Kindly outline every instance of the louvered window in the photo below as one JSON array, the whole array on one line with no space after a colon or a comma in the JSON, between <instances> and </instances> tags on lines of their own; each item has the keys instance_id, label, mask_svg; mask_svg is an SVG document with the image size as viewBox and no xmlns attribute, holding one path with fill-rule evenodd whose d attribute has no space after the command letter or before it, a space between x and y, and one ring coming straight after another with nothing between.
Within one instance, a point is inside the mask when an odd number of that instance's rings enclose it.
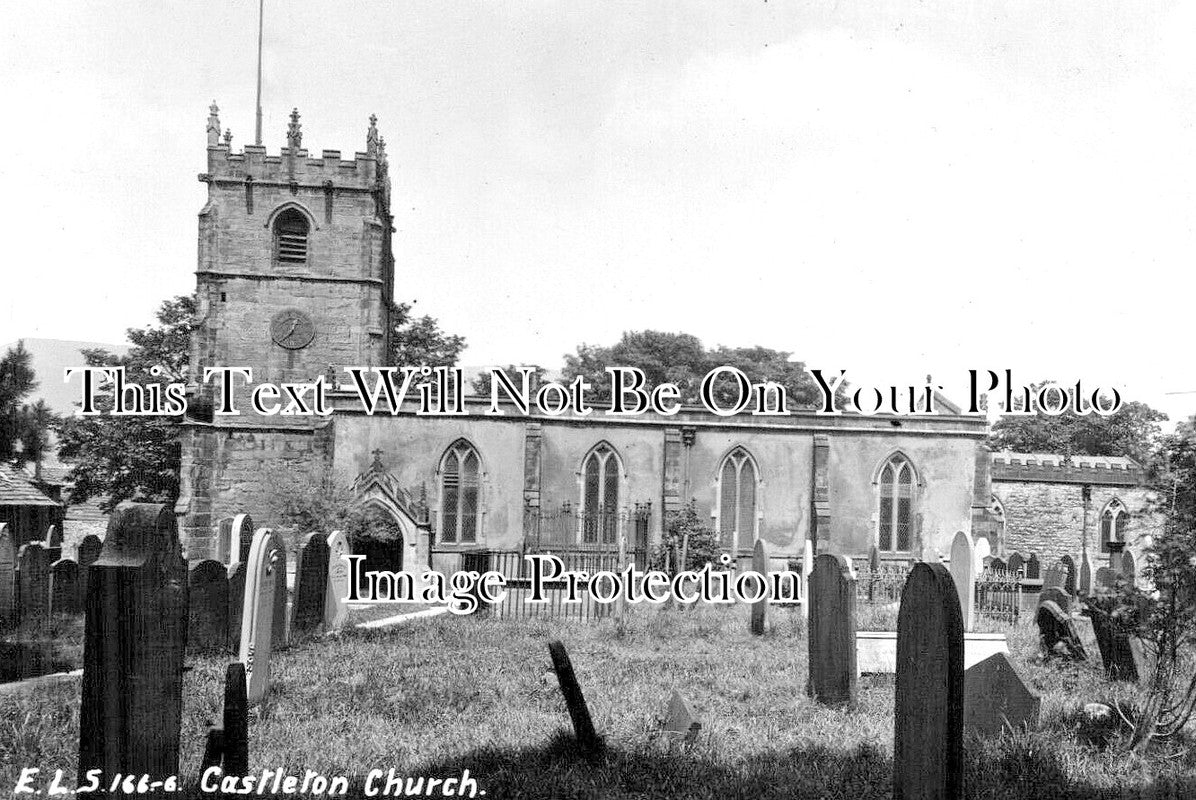
<instances>
[{"instance_id":1,"label":"louvered window","mask_svg":"<svg viewBox=\"0 0 1196 800\"><path fill-rule=\"evenodd\" d=\"M298 264L307 264L309 225L304 215L292 208L284 211L279 215L274 225L275 239L276 259L279 263Z\"/></svg>"},{"instance_id":2,"label":"louvered window","mask_svg":"<svg viewBox=\"0 0 1196 800\"><path fill-rule=\"evenodd\" d=\"M757 477L755 465L745 450L737 448L724 459L719 478L719 534L722 547L731 552L752 547L756 537L756 499Z\"/></svg>"},{"instance_id":3,"label":"louvered window","mask_svg":"<svg viewBox=\"0 0 1196 800\"><path fill-rule=\"evenodd\" d=\"M480 462L476 452L469 443L462 441L453 445L446 454L442 466L441 541L447 543L473 543L477 541L480 518L479 489Z\"/></svg>"}]
</instances>

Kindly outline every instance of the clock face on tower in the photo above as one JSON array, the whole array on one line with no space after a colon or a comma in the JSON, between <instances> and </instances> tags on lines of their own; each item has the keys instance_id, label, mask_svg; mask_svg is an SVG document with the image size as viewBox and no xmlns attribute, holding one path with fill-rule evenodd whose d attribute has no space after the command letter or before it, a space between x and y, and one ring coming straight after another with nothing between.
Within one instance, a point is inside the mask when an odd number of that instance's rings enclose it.
<instances>
[{"instance_id":1,"label":"clock face on tower","mask_svg":"<svg viewBox=\"0 0 1196 800\"><path fill-rule=\"evenodd\" d=\"M279 313L273 318L270 328L272 339L278 345L284 348L292 350L302 349L307 346L313 341L315 333L314 325L310 318L303 312L295 309L289 309Z\"/></svg>"}]
</instances>

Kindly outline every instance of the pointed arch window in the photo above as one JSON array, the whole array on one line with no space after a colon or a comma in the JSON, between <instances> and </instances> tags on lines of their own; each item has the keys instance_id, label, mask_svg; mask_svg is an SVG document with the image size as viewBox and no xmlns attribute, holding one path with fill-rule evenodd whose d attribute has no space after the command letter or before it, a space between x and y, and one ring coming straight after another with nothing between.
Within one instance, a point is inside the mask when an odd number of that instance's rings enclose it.
<instances>
[{"instance_id":1,"label":"pointed arch window","mask_svg":"<svg viewBox=\"0 0 1196 800\"><path fill-rule=\"evenodd\" d=\"M1100 519L1100 535L1102 552L1109 552L1108 542L1126 542L1126 534L1131 519L1131 515L1126 507L1118 498L1113 498L1103 509Z\"/></svg>"},{"instance_id":2,"label":"pointed arch window","mask_svg":"<svg viewBox=\"0 0 1196 800\"><path fill-rule=\"evenodd\" d=\"M612 544L617 542L618 526L620 467L617 455L611 447L603 443L594 448L586 457L582 466L583 485L582 502L582 544Z\"/></svg>"},{"instance_id":3,"label":"pointed arch window","mask_svg":"<svg viewBox=\"0 0 1196 800\"><path fill-rule=\"evenodd\" d=\"M718 487L719 506L718 523L720 543L724 549L733 552L751 547L756 539L757 503L757 491L758 477L756 467L751 457L743 448L735 448L724 460L719 472Z\"/></svg>"},{"instance_id":4,"label":"pointed arch window","mask_svg":"<svg viewBox=\"0 0 1196 800\"><path fill-rule=\"evenodd\" d=\"M275 258L278 263L293 264L306 264L308 253L308 239L310 227L307 218L294 207L286 209L279 213L274 223Z\"/></svg>"},{"instance_id":5,"label":"pointed arch window","mask_svg":"<svg viewBox=\"0 0 1196 800\"><path fill-rule=\"evenodd\" d=\"M440 541L446 543L473 543L478 541L480 520L480 460L476 451L470 443L462 440L457 442L446 451L441 468L441 524Z\"/></svg>"},{"instance_id":6,"label":"pointed arch window","mask_svg":"<svg viewBox=\"0 0 1196 800\"><path fill-rule=\"evenodd\" d=\"M879 501L877 547L880 552L903 553L913 551L914 519L914 490L916 483L913 467L904 456L895 455L886 462L879 475Z\"/></svg>"}]
</instances>

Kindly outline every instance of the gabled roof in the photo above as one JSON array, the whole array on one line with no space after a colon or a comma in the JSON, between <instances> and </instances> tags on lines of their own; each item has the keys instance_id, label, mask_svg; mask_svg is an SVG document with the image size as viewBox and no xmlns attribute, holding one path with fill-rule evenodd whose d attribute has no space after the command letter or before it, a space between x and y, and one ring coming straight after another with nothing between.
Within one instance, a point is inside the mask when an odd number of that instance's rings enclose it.
<instances>
[{"instance_id":1,"label":"gabled roof","mask_svg":"<svg viewBox=\"0 0 1196 800\"><path fill-rule=\"evenodd\" d=\"M13 506L47 506L56 507L60 505L45 495L34 486L21 471L6 465L0 464L0 505Z\"/></svg>"}]
</instances>

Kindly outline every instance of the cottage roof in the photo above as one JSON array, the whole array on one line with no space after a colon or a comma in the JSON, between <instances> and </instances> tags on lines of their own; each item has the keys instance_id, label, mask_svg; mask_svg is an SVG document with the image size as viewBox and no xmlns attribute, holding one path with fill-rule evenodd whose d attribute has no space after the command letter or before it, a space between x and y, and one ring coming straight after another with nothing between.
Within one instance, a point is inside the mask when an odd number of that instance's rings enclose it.
<instances>
[{"instance_id":1,"label":"cottage roof","mask_svg":"<svg viewBox=\"0 0 1196 800\"><path fill-rule=\"evenodd\" d=\"M7 465L0 464L0 505L13 506L56 506L60 505L37 489L22 472Z\"/></svg>"}]
</instances>

